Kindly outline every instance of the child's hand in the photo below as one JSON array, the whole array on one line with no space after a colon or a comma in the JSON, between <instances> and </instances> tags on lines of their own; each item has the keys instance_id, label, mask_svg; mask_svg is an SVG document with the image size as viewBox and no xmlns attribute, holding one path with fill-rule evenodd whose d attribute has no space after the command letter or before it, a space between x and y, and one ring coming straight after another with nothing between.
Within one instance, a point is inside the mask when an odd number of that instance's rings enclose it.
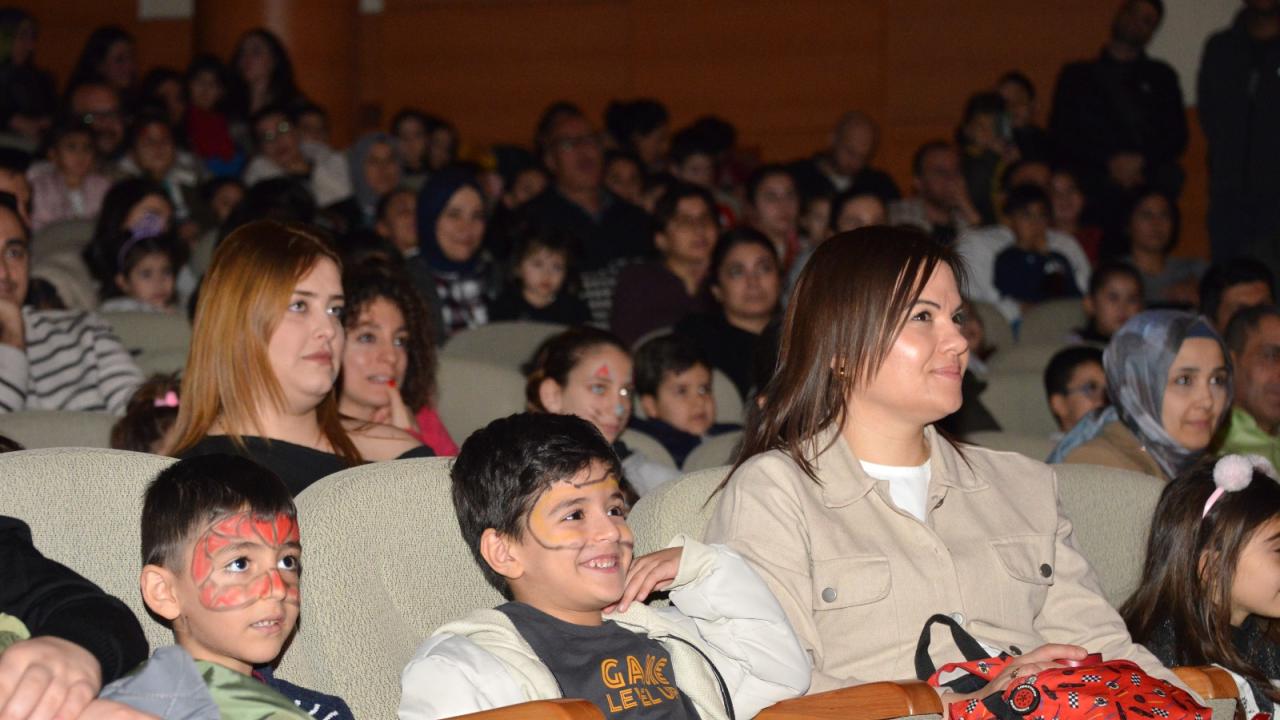
<instances>
[{"instance_id":1,"label":"child's hand","mask_svg":"<svg viewBox=\"0 0 1280 720\"><path fill-rule=\"evenodd\" d=\"M643 602L654 590L666 589L677 576L683 547L674 547L658 551L635 559L629 569L623 594L615 604L605 608L603 612L625 612L633 601Z\"/></svg>"}]
</instances>

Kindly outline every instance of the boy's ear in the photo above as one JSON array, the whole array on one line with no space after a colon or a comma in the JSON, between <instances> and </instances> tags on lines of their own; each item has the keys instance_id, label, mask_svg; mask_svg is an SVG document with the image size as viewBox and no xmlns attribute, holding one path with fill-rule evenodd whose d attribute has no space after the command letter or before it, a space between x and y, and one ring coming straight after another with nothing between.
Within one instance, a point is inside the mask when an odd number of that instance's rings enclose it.
<instances>
[{"instance_id":1,"label":"boy's ear","mask_svg":"<svg viewBox=\"0 0 1280 720\"><path fill-rule=\"evenodd\" d=\"M639 395L640 405L646 417L652 419L660 419L658 412L659 408L654 395Z\"/></svg>"},{"instance_id":2,"label":"boy's ear","mask_svg":"<svg viewBox=\"0 0 1280 720\"><path fill-rule=\"evenodd\" d=\"M523 576L524 572L523 564L519 557L518 547L509 537L500 533L495 528L488 528L483 532L480 542L480 553L487 564L496 572L509 580L514 580Z\"/></svg>"},{"instance_id":3,"label":"boy's ear","mask_svg":"<svg viewBox=\"0 0 1280 720\"><path fill-rule=\"evenodd\" d=\"M124 274L120 273L115 274L113 279L114 283L119 290L126 293L128 292L127 279Z\"/></svg>"},{"instance_id":4,"label":"boy's ear","mask_svg":"<svg viewBox=\"0 0 1280 720\"><path fill-rule=\"evenodd\" d=\"M1067 399L1065 395L1060 393L1054 393L1049 395L1048 400L1051 411L1060 427L1064 425L1062 418L1066 417L1067 413ZM1072 428L1062 427L1062 431L1067 431Z\"/></svg>"},{"instance_id":5,"label":"boy's ear","mask_svg":"<svg viewBox=\"0 0 1280 720\"><path fill-rule=\"evenodd\" d=\"M1086 293L1082 299L1083 310L1087 316L1092 317L1096 314L1096 307L1092 295Z\"/></svg>"},{"instance_id":6,"label":"boy's ear","mask_svg":"<svg viewBox=\"0 0 1280 720\"><path fill-rule=\"evenodd\" d=\"M670 239L664 231L657 231L654 236L654 243L655 247L661 254L666 255L670 249Z\"/></svg>"},{"instance_id":7,"label":"boy's ear","mask_svg":"<svg viewBox=\"0 0 1280 720\"><path fill-rule=\"evenodd\" d=\"M142 569L140 580L141 591L144 601L148 608L158 615L170 621L177 619L181 614L181 602L177 596L176 589L176 577L173 572L159 565L149 564Z\"/></svg>"},{"instance_id":8,"label":"boy's ear","mask_svg":"<svg viewBox=\"0 0 1280 720\"><path fill-rule=\"evenodd\" d=\"M548 412L558 414L562 412L563 404L562 390L559 384L552 378L544 378L539 386L538 391L539 399L542 405Z\"/></svg>"}]
</instances>

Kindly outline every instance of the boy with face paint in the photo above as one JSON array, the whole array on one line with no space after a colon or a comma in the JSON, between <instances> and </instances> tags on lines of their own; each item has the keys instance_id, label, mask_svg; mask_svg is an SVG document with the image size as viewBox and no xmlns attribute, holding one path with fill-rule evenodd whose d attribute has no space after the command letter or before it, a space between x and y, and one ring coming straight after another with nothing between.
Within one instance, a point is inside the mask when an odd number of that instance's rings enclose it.
<instances>
[{"instance_id":1,"label":"boy with face paint","mask_svg":"<svg viewBox=\"0 0 1280 720\"><path fill-rule=\"evenodd\" d=\"M585 698L611 718L750 718L769 705L808 690L809 663L774 596L741 557L722 546L709 546L678 535L666 549L633 558L635 539L626 522L627 507L621 490L622 468L608 442L591 423L571 415L521 414L494 421L471 436L463 445L452 470L454 503L463 535L486 578L510 601L443 626L422 644L402 674L401 720L442 718L540 699ZM642 603L653 590L668 591L673 606L659 609Z\"/></svg>"},{"instance_id":2,"label":"boy with face paint","mask_svg":"<svg viewBox=\"0 0 1280 720\"><path fill-rule=\"evenodd\" d=\"M318 708L318 717L351 719L352 714L342 699L307 690L275 678L270 669L296 625L300 604L301 543L297 514L289 491L273 473L243 457L214 454L183 460L162 471L147 489L142 516L142 596L150 611L170 624L178 644L158 650L135 674L105 688L102 696L166 717L198 717L249 718L308 718L308 713L298 708Z\"/></svg>"}]
</instances>

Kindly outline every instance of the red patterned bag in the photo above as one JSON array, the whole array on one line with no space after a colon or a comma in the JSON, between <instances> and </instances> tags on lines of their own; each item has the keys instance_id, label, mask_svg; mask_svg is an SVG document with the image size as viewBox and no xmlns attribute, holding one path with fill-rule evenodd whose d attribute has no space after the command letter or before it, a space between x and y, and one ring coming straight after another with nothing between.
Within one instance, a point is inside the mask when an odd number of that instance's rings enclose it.
<instances>
[{"instance_id":1,"label":"red patterned bag","mask_svg":"<svg viewBox=\"0 0 1280 720\"><path fill-rule=\"evenodd\" d=\"M1210 720L1212 711L1200 705L1184 690L1148 674L1132 661L1124 660L1105 661L1096 653L1081 661L1063 661L1063 666L1015 679L1004 692L992 694L981 700L975 699L954 703L948 708L951 720ZM934 615L926 622L917 649L915 661L918 678L936 687L944 686L962 694L978 690L1000 674L1014 658L1006 654L991 658L977 641L947 615ZM954 641L967 661L947 664L936 670L929 654L930 628L934 622L949 625ZM938 678L954 676L944 683Z\"/></svg>"}]
</instances>

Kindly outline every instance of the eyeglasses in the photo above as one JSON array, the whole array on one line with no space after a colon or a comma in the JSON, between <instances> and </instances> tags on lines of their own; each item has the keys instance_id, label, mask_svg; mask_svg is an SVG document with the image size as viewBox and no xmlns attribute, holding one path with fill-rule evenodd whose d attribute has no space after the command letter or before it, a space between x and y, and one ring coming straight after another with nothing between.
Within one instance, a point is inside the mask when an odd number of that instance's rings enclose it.
<instances>
[{"instance_id":1,"label":"eyeglasses","mask_svg":"<svg viewBox=\"0 0 1280 720\"><path fill-rule=\"evenodd\" d=\"M293 129L291 125L288 121L282 121L273 128L269 128L261 133L261 142L268 143L291 133Z\"/></svg>"},{"instance_id":2,"label":"eyeglasses","mask_svg":"<svg viewBox=\"0 0 1280 720\"><path fill-rule=\"evenodd\" d=\"M82 122L87 126L98 124L106 120L119 120L122 116L119 111L111 110L109 111L93 111L85 112L81 117Z\"/></svg>"},{"instance_id":3,"label":"eyeglasses","mask_svg":"<svg viewBox=\"0 0 1280 720\"><path fill-rule=\"evenodd\" d=\"M1068 387L1065 394L1070 395L1075 393L1092 400L1101 400L1105 398L1106 386L1095 381L1089 381L1075 387Z\"/></svg>"},{"instance_id":4,"label":"eyeglasses","mask_svg":"<svg viewBox=\"0 0 1280 720\"><path fill-rule=\"evenodd\" d=\"M561 138L554 140L552 144L560 151L570 151L582 147L598 147L600 143L599 135L593 134Z\"/></svg>"}]
</instances>

